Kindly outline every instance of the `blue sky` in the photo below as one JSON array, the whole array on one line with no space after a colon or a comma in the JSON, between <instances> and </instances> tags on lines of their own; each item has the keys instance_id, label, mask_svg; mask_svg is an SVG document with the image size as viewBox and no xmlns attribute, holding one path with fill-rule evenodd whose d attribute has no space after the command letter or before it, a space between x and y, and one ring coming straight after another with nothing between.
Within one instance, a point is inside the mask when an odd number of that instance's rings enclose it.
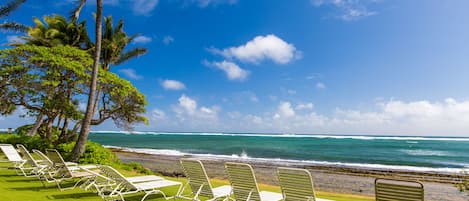
<instances>
[{"instance_id":1,"label":"blue sky","mask_svg":"<svg viewBox=\"0 0 469 201\"><path fill-rule=\"evenodd\" d=\"M366 0L308 0L286 1L281 0L261 1L233 0L105 0L104 14L125 19L125 30L129 33L141 33L140 37L131 45L145 47L149 50L147 54L119 66L112 67L112 71L129 80L146 95L149 104L147 108L150 126L137 125L135 130L181 131L307 133L416 135L469 135L469 11L469 2L461 0L448 1ZM29 1L9 18L27 24L32 24L31 16L41 16L54 13L68 15L74 4L70 1ZM22 111L18 111L14 116L0 117L0 127L14 127L32 120L18 117ZM87 19L92 31L94 6L91 1L83 10L80 18ZM119 130L110 121L93 130ZM16 38L17 33L2 33L3 44Z\"/></svg>"}]
</instances>

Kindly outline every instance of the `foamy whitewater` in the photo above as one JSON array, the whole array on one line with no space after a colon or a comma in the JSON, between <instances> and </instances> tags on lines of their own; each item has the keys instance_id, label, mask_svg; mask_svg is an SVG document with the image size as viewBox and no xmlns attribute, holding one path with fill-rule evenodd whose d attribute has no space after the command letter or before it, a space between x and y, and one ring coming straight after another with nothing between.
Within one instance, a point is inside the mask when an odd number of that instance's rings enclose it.
<instances>
[{"instance_id":1,"label":"foamy whitewater","mask_svg":"<svg viewBox=\"0 0 469 201\"><path fill-rule=\"evenodd\" d=\"M90 139L110 147L119 148L131 152L161 155L180 156L190 156L205 159L231 159L242 160L247 162L252 161L301 164L308 165L327 165L362 168L435 172L459 173L469 168L469 138L433 137L352 136L342 135L304 135L294 134L214 133L178 133L156 132L133 132L95 131L90 135Z\"/></svg>"}]
</instances>

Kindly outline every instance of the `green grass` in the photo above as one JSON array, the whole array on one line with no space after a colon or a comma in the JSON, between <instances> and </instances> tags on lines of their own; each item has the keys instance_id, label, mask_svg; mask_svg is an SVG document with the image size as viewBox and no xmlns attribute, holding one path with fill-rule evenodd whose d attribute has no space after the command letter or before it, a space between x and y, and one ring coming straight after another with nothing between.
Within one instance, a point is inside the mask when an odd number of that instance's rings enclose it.
<instances>
[{"instance_id":1,"label":"green grass","mask_svg":"<svg viewBox=\"0 0 469 201\"><path fill-rule=\"evenodd\" d=\"M94 193L89 192L79 189L63 191L64 192L59 191L54 183L47 184L45 188L41 182L34 178L29 178L22 176L17 176L14 170L10 169L6 169L6 163L0 165L0 201L38 201L42 200L73 201L79 200L82 201L101 201L102 199ZM370 201L375 199L367 197L351 195L337 194L322 192L317 192L318 197L340 201ZM144 194L140 193L141 194L130 195L126 197L126 200L131 201L136 201L141 199ZM274 186L266 185L260 185L260 189L279 192L279 188ZM166 194L170 196L175 194L177 190L177 187L169 187L163 190ZM214 186L226 185L228 182L224 180L213 179L212 182ZM156 195L146 200L157 201L163 201L164 199L160 195ZM139 174L133 172L118 170L127 176L134 176ZM179 181L184 183L187 179L183 178L166 178L169 179Z\"/></svg>"}]
</instances>

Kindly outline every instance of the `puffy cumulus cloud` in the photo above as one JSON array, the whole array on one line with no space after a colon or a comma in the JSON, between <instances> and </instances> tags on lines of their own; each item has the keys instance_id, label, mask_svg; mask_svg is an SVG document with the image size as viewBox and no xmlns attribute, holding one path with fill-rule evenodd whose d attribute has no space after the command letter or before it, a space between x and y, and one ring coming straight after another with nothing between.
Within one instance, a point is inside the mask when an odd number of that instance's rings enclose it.
<instances>
[{"instance_id":1,"label":"puffy cumulus cloud","mask_svg":"<svg viewBox=\"0 0 469 201\"><path fill-rule=\"evenodd\" d=\"M130 68L126 68L124 69L120 69L119 72L123 74L130 79L136 80L140 80L143 79L143 76L137 74L135 70Z\"/></svg>"},{"instance_id":2,"label":"puffy cumulus cloud","mask_svg":"<svg viewBox=\"0 0 469 201\"><path fill-rule=\"evenodd\" d=\"M366 17L372 16L378 14L376 11L370 11L368 7L371 4L375 4L381 1L378 0L311 0L312 4L317 7L326 6L330 6L336 9L338 11L334 15L335 18L340 19L346 21L351 21L360 19Z\"/></svg>"},{"instance_id":3,"label":"puffy cumulus cloud","mask_svg":"<svg viewBox=\"0 0 469 201\"><path fill-rule=\"evenodd\" d=\"M146 44L151 42L152 40L152 38L147 36L142 36L144 35L135 37L133 41L132 42L132 43L137 44Z\"/></svg>"},{"instance_id":4,"label":"puffy cumulus cloud","mask_svg":"<svg viewBox=\"0 0 469 201\"><path fill-rule=\"evenodd\" d=\"M282 102L271 112L267 112L260 114L244 114L237 112L232 114L223 124L234 132L266 132L307 133L352 134L376 134L399 135L412 135L435 136L454 135L467 136L469 132L469 101L459 101L452 99L448 99L439 102L421 101L413 101L409 102L393 100L377 102L373 110L367 111L352 109L337 108L328 114L315 112L313 103L298 103L294 109L292 103L287 101Z\"/></svg>"},{"instance_id":5,"label":"puffy cumulus cloud","mask_svg":"<svg viewBox=\"0 0 469 201\"><path fill-rule=\"evenodd\" d=\"M134 14L139 15L149 16L154 9L158 5L159 1L160 0L131 0L131 8Z\"/></svg>"},{"instance_id":6,"label":"puffy cumulus cloud","mask_svg":"<svg viewBox=\"0 0 469 201\"><path fill-rule=\"evenodd\" d=\"M219 54L229 59L235 58L243 62L258 63L264 60L271 60L278 64L286 64L292 61L301 57L301 51L298 51L294 45L289 43L274 35L270 34L265 36L258 36L253 39L245 44L235 47L231 47L220 50L220 49L213 48L209 49L212 53Z\"/></svg>"},{"instance_id":7,"label":"puffy cumulus cloud","mask_svg":"<svg viewBox=\"0 0 469 201\"><path fill-rule=\"evenodd\" d=\"M218 115L220 108L216 106L209 107L205 106L198 107L197 101L183 94L178 100L178 104L172 108L176 114L177 118L181 121L192 121L192 123L196 123L209 124L218 121Z\"/></svg>"},{"instance_id":8,"label":"puffy cumulus cloud","mask_svg":"<svg viewBox=\"0 0 469 201\"><path fill-rule=\"evenodd\" d=\"M186 89L186 88L185 84L181 82L176 80L172 80L166 79L161 82L161 85L164 89L169 90L181 90Z\"/></svg>"},{"instance_id":9,"label":"puffy cumulus cloud","mask_svg":"<svg viewBox=\"0 0 469 201\"><path fill-rule=\"evenodd\" d=\"M221 70L225 72L226 75L229 80L240 81L245 81L249 74L249 71L243 69L236 64L232 62L224 60L225 61L219 62L212 62L204 61L204 64Z\"/></svg>"},{"instance_id":10,"label":"puffy cumulus cloud","mask_svg":"<svg viewBox=\"0 0 469 201\"><path fill-rule=\"evenodd\" d=\"M278 107L277 110L277 111L274 115L274 119L283 118L289 118L295 116L295 111L294 111L290 102L281 102Z\"/></svg>"}]
</instances>

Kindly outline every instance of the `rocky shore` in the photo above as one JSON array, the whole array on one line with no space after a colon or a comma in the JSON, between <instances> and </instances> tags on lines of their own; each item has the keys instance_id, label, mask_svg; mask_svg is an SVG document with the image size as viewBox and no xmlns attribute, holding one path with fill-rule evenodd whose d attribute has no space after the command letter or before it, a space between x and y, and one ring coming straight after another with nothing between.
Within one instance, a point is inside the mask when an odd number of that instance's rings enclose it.
<instances>
[{"instance_id":1,"label":"rocky shore","mask_svg":"<svg viewBox=\"0 0 469 201\"><path fill-rule=\"evenodd\" d=\"M315 188L320 191L361 195L370 196L374 196L374 182L375 178L385 178L404 179L419 180L425 185L425 200L432 201L465 201L469 200L469 196L464 193L459 192L454 184L464 179L464 175L444 173L428 172L394 171L379 169L355 168L336 166L308 165L297 163L279 163L275 161L262 162L246 159L223 159L206 157L197 159L202 160L206 168L208 176L212 178L226 179L223 164L228 161L233 161L249 163L254 167L257 180L261 183L277 185L276 167L285 166L309 169L312 173L315 184ZM120 149L113 149L120 159L127 162L133 161L141 163L144 166L165 175L176 176L182 176L183 174L179 164L179 158L186 158L192 156L177 156L161 155L137 153L124 151Z\"/></svg>"}]
</instances>

